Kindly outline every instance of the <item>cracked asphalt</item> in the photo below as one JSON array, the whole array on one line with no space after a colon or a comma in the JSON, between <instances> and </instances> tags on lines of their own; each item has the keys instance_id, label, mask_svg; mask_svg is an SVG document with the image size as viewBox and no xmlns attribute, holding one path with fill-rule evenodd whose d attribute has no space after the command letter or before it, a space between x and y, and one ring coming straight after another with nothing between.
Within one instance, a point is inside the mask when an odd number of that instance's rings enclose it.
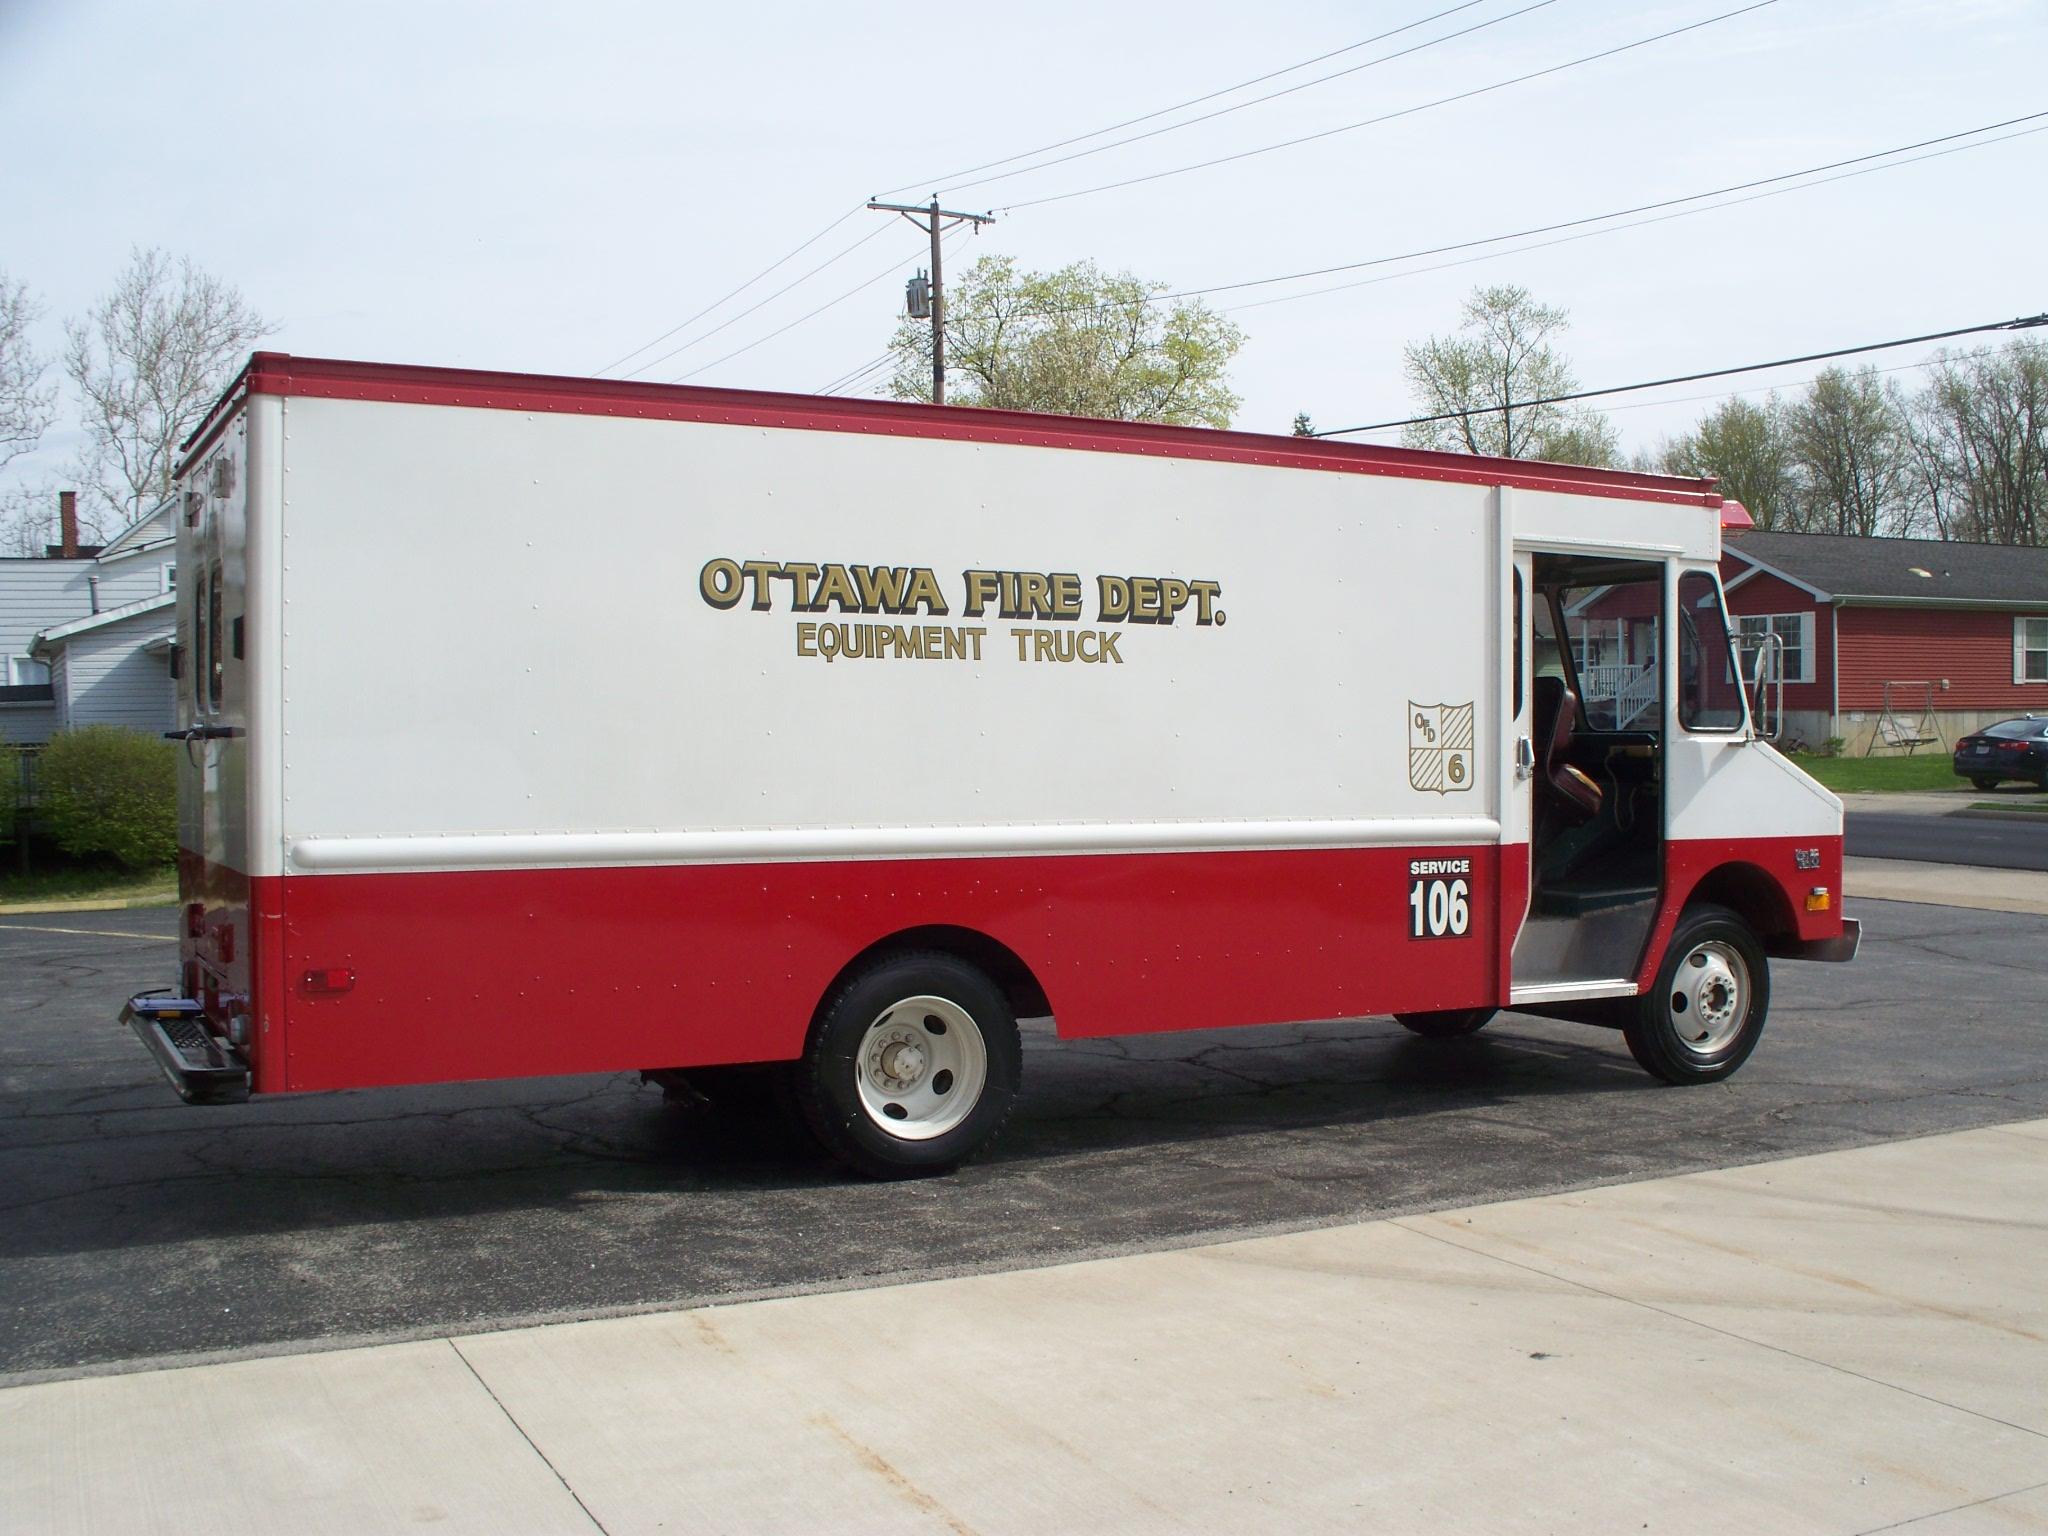
<instances>
[{"instance_id":1,"label":"cracked asphalt","mask_svg":"<svg viewBox=\"0 0 2048 1536\"><path fill-rule=\"evenodd\" d=\"M844 1175L779 1127L671 1105L629 1075L370 1091L207 1108L180 1105L113 1012L128 993L169 977L174 910L0 919L0 965L16 1010L0 1040L0 1376L34 1375L173 1356L299 1347L1025 1265L1643 1178L2048 1114L2048 1033L2035 1000L2048 918L1860 901L1865 950L1854 966L1776 966L1773 1023L1755 1057L1727 1084L1678 1091L1652 1082L1611 1033L1509 1015L1469 1041L1425 1043L1383 1019L1062 1044L1042 1022L1027 1026L1026 1092L994 1153L950 1179L880 1186Z\"/></svg>"}]
</instances>

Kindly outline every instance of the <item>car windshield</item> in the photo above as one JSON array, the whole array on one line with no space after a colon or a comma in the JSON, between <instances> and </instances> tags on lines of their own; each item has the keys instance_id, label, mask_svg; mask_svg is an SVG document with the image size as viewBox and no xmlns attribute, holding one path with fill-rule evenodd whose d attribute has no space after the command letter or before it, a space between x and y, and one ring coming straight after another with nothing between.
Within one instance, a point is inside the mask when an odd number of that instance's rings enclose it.
<instances>
[{"instance_id":1,"label":"car windshield","mask_svg":"<svg viewBox=\"0 0 2048 1536\"><path fill-rule=\"evenodd\" d=\"M1989 737L2012 739L2025 739L2038 737L2048 732L2048 720L2028 718L2003 721L1988 727L1981 734Z\"/></svg>"}]
</instances>

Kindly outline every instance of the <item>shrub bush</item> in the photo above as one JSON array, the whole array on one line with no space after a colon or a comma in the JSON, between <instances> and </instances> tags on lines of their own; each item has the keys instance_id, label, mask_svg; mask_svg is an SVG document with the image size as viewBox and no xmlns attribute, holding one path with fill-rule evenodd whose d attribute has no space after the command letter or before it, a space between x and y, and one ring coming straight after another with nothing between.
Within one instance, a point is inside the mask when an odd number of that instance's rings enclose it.
<instances>
[{"instance_id":1,"label":"shrub bush","mask_svg":"<svg viewBox=\"0 0 2048 1536\"><path fill-rule=\"evenodd\" d=\"M44 750L38 765L38 820L63 851L74 856L106 855L129 869L147 869L173 863L177 852L176 746L140 730L99 724L56 735Z\"/></svg>"},{"instance_id":2,"label":"shrub bush","mask_svg":"<svg viewBox=\"0 0 2048 1536\"><path fill-rule=\"evenodd\" d=\"M8 844L19 834L18 819L23 813L19 800L20 779L22 764L20 751L11 744L0 742L0 847Z\"/></svg>"}]
</instances>

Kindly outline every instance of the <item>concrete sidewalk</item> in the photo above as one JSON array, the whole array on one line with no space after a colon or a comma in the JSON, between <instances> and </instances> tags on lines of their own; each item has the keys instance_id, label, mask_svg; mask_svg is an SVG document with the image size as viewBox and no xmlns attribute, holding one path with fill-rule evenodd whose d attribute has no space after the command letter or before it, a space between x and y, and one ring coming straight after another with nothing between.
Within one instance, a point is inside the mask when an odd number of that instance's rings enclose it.
<instances>
[{"instance_id":1,"label":"concrete sidewalk","mask_svg":"<svg viewBox=\"0 0 2048 1536\"><path fill-rule=\"evenodd\" d=\"M2048 916L2048 872L1931 863L1849 856L1844 862L1845 896L1851 899L1893 900L1933 905Z\"/></svg>"},{"instance_id":2,"label":"concrete sidewalk","mask_svg":"<svg viewBox=\"0 0 2048 1536\"><path fill-rule=\"evenodd\" d=\"M422 1342L32 1385L0 1393L0 1526L11 1532L381 1532L429 1524L453 1532L872 1532L1461 1531L1870 1532L1905 1524L1926 1536L2048 1528L2048 1121L1559 1196L1053 1268Z\"/></svg>"}]
</instances>

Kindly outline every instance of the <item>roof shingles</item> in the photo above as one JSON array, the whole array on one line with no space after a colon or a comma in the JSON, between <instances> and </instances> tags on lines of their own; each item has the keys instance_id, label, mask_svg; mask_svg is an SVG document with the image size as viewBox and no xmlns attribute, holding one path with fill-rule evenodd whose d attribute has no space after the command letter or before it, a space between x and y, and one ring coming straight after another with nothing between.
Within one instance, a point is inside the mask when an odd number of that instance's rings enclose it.
<instances>
[{"instance_id":1,"label":"roof shingles","mask_svg":"<svg viewBox=\"0 0 2048 1536\"><path fill-rule=\"evenodd\" d=\"M1840 601L2048 605L2048 548L1845 535L1747 531L1728 537L1723 552L1793 578Z\"/></svg>"}]
</instances>

